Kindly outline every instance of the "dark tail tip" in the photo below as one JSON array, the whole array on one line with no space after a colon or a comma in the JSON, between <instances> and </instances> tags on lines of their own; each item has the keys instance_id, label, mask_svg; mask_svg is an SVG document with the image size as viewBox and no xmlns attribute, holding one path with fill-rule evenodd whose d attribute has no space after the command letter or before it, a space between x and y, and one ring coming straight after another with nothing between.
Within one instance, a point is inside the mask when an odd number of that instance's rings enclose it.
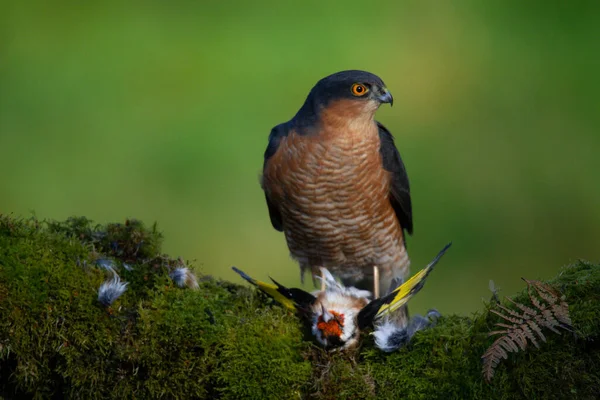
<instances>
[{"instance_id":1,"label":"dark tail tip","mask_svg":"<svg viewBox=\"0 0 600 400\"><path fill-rule=\"evenodd\" d=\"M269 275L269 279L279 288L286 288L280 284L271 277Z\"/></svg>"},{"instance_id":2,"label":"dark tail tip","mask_svg":"<svg viewBox=\"0 0 600 400\"><path fill-rule=\"evenodd\" d=\"M430 263L428 266L429 267L433 268L438 262L441 258L451 246L453 242L449 242L437 255Z\"/></svg>"},{"instance_id":3,"label":"dark tail tip","mask_svg":"<svg viewBox=\"0 0 600 400\"><path fill-rule=\"evenodd\" d=\"M249 276L245 273L234 266L232 266L232 270L240 275L242 278L251 283L253 283L254 280Z\"/></svg>"}]
</instances>

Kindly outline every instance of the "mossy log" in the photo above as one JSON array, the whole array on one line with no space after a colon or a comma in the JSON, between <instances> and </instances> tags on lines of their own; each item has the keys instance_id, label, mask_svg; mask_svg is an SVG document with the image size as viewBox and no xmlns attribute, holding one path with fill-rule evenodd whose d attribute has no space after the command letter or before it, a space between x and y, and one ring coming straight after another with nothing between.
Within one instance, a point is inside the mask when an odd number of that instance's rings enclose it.
<instances>
[{"instance_id":1,"label":"mossy log","mask_svg":"<svg viewBox=\"0 0 600 400\"><path fill-rule=\"evenodd\" d=\"M489 305L470 317L454 315L442 317L435 328L417 333L408 347L388 355L376 349L370 336L365 334L360 348L352 353L327 352L316 346L296 317L251 288L199 275L197 290L180 288L169 277L169 270L183 261L160 254L161 236L155 226L149 229L137 221L93 227L86 218L73 218L61 223L18 219L0 215L0 398L134 398L145 399L222 398L291 399L295 398L462 399L531 399L598 398L600 387L600 266L581 261L566 267L549 283L565 295L575 332L551 333L539 349L530 347L503 360L490 384L484 381L481 371L481 356L494 339L487 337L499 317L489 311ZM98 302L98 289L108 272L97 266L97 259L111 259L122 279L129 283L126 292L108 308ZM513 297L518 301L527 301L526 291Z\"/></svg>"}]
</instances>

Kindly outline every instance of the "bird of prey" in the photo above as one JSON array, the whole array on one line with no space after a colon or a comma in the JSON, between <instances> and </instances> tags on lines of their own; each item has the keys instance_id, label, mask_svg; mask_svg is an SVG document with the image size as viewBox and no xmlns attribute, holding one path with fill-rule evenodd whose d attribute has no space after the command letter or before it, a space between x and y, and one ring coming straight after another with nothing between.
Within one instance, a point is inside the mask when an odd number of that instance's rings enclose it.
<instances>
[{"instance_id":1,"label":"bird of prey","mask_svg":"<svg viewBox=\"0 0 600 400\"><path fill-rule=\"evenodd\" d=\"M273 284L262 282L254 279L235 267L231 268L246 280L287 308L295 311L310 325L311 331L318 342L326 348L347 349L357 347L361 331L372 327L376 346L386 352L393 351L407 344L416 332L432 325L431 319L440 316L436 310L430 310L426 317L417 315L410 319L405 326L399 326L393 319L393 314L406 304L423 286L427 277L452 243L444 247L427 266L401 285L394 287L387 295L373 299L370 292L352 287L346 287L335 280L326 268L322 268L322 278L325 283L325 289L311 293L297 288L288 288L271 279Z\"/></svg>"},{"instance_id":2,"label":"bird of prey","mask_svg":"<svg viewBox=\"0 0 600 400\"><path fill-rule=\"evenodd\" d=\"M308 269L314 277L320 273L320 268L328 269L345 284L373 292L375 297L387 292L393 279L403 280L408 276L410 261L406 250L404 231L411 234L413 230L412 211L408 177L403 163L390 132L373 117L381 104L393 102L393 97L379 77L369 72L351 70L339 72L321 79L311 90L303 105L292 119L273 128L266 148L261 182L273 227L284 233L291 256L299 263L302 277Z\"/></svg>"}]
</instances>

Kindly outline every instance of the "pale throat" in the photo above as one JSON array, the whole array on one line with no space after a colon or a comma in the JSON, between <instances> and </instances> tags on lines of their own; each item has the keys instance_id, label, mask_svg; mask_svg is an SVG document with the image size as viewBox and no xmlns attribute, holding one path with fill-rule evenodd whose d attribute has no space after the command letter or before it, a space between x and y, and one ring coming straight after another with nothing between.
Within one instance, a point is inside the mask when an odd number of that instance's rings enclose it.
<instances>
[{"instance_id":1,"label":"pale throat","mask_svg":"<svg viewBox=\"0 0 600 400\"><path fill-rule=\"evenodd\" d=\"M358 134L358 136L365 137L369 138L377 135L377 125L374 119L375 112L371 112L362 114L358 117L351 119L347 120L347 128L350 133Z\"/></svg>"},{"instance_id":2,"label":"pale throat","mask_svg":"<svg viewBox=\"0 0 600 400\"><path fill-rule=\"evenodd\" d=\"M348 112L328 113L326 117L322 119L322 131L328 138L332 139L336 138L343 139L352 139L356 141L371 140L378 136L378 128L374 118L376 109L369 109L365 107L358 112Z\"/></svg>"}]
</instances>

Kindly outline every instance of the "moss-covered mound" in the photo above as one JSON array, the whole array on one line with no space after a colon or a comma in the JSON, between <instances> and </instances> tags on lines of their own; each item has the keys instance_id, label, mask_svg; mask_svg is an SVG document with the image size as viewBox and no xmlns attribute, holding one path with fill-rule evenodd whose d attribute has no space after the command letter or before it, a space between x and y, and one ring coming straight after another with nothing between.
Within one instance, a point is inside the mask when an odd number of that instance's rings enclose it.
<instances>
[{"instance_id":1,"label":"moss-covered mound","mask_svg":"<svg viewBox=\"0 0 600 400\"><path fill-rule=\"evenodd\" d=\"M197 290L179 288L168 276L173 267L183 262L160 253L161 236L154 226L149 230L137 221L93 227L85 218L71 219L63 223L46 223L0 216L0 398L15 398L275 398L280 399L303 398L415 398L440 399L597 398L600 388L600 266L581 262L566 268L550 283L566 296L576 333L547 334L548 342L511 355L499 365L490 385L481 376L481 356L493 340L486 335L500 319L486 309L472 317L446 316L432 330L419 332L407 348L387 355L374 348L371 338L366 334L361 348L353 353L327 353L313 344L296 317L249 288L201 276ZM123 280L129 283L127 291L108 308L99 303L97 289L111 274L101 265L109 260ZM515 298L526 303L525 292Z\"/></svg>"}]
</instances>

